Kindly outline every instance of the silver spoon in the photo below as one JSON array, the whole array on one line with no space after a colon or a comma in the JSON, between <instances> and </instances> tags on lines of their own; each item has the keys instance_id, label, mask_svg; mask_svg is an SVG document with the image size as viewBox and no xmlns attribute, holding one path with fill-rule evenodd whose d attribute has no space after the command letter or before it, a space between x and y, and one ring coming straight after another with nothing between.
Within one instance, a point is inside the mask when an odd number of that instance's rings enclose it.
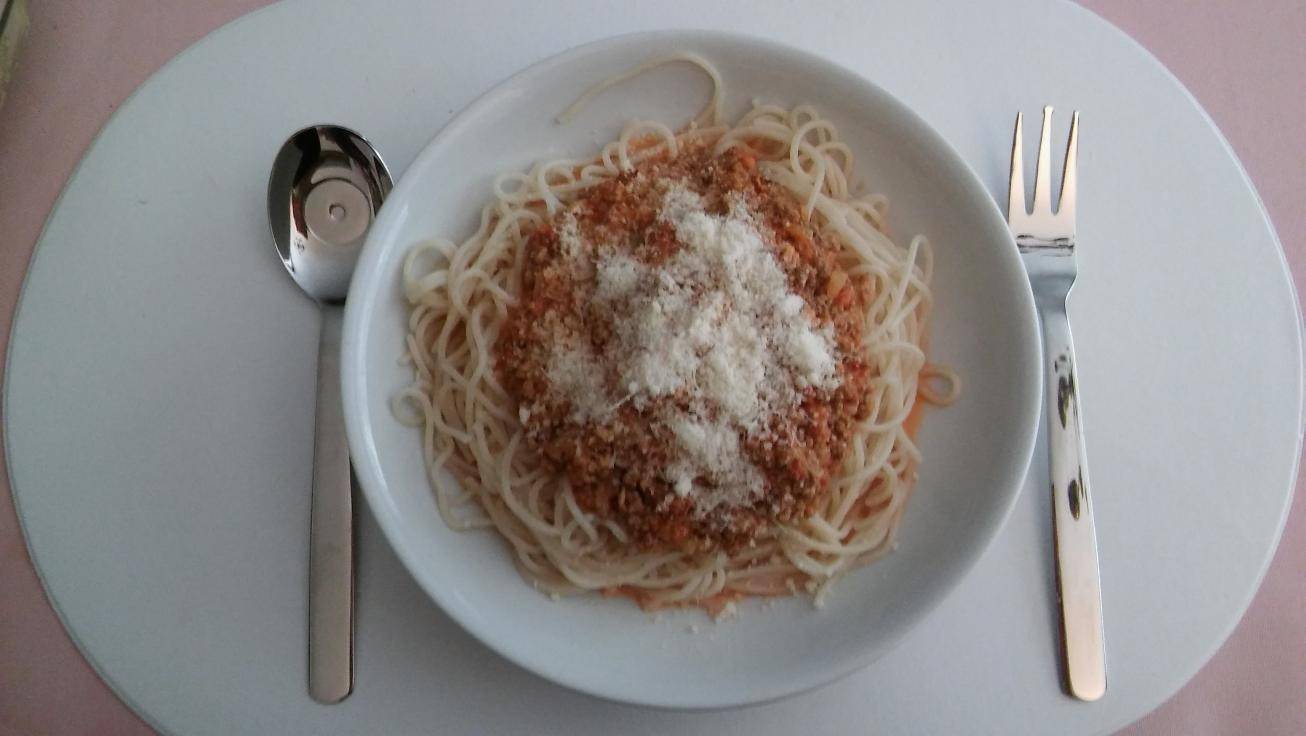
<instances>
[{"instance_id":1,"label":"silver spoon","mask_svg":"<svg viewBox=\"0 0 1306 736\"><path fill-rule=\"evenodd\" d=\"M343 303L360 248L379 207L392 187L391 175L372 145L358 134L343 127L322 125L303 129L290 137L276 155L268 185L268 212L276 250L296 284L323 307L319 353L310 534L308 608L308 686L311 697L322 703L336 703L348 696L352 688L353 525L350 465L343 421L339 363Z\"/></svg>"}]
</instances>

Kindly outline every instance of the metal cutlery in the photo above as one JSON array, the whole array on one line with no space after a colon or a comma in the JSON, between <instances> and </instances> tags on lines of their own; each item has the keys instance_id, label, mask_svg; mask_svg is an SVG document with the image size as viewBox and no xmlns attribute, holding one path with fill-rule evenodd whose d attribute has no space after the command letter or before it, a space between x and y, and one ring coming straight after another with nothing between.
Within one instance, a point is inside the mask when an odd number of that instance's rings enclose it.
<instances>
[{"instance_id":1,"label":"metal cutlery","mask_svg":"<svg viewBox=\"0 0 1306 736\"><path fill-rule=\"evenodd\" d=\"M1075 234L1077 159L1079 112L1073 113L1057 210L1052 208L1049 141L1052 113L1051 106L1044 108L1034 188L1032 213L1026 209L1022 148L1023 113L1016 118L1009 187L1008 220L1032 285L1044 337L1044 363L1051 491L1053 496L1055 550L1066 686L1072 696L1089 702L1101 698L1107 687L1099 565L1084 438L1082 429L1076 362L1066 307L1067 297L1076 280Z\"/></svg>"},{"instance_id":2,"label":"metal cutlery","mask_svg":"<svg viewBox=\"0 0 1306 736\"><path fill-rule=\"evenodd\" d=\"M308 605L308 687L311 697L322 703L336 703L348 696L352 688L353 573L354 568L352 488L349 455L344 428L340 378L340 343L344 301L357 257L377 210L392 187L391 176L370 142L351 130L337 126L319 125L300 130L284 143L274 162L268 186L268 209L275 247L291 277L322 309L319 355L309 546Z\"/></svg>"}]
</instances>

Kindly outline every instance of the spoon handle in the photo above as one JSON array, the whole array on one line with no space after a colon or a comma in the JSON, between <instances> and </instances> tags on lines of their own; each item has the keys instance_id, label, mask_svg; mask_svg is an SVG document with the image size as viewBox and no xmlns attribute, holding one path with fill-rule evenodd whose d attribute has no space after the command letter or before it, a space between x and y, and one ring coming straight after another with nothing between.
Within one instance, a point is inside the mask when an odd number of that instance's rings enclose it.
<instances>
[{"instance_id":1,"label":"spoon handle","mask_svg":"<svg viewBox=\"0 0 1306 736\"><path fill-rule=\"evenodd\" d=\"M339 702L349 695L352 688L353 518L349 456L343 420L340 371L340 346L343 311L341 307L324 307L319 352L309 559L308 664L309 693L314 700L323 703Z\"/></svg>"}]
</instances>

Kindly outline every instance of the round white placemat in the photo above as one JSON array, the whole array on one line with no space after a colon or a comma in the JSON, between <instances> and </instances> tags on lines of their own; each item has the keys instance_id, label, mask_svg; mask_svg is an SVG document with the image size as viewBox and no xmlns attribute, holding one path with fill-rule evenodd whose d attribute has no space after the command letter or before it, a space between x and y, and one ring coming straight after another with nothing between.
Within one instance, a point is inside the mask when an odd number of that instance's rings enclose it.
<instances>
[{"instance_id":1,"label":"round white placemat","mask_svg":"<svg viewBox=\"0 0 1306 736\"><path fill-rule=\"evenodd\" d=\"M11 483L34 561L71 635L108 682L153 725L172 733L1037 733L1102 733L1134 720L1178 688L1220 644L1246 607L1270 558L1285 516L1299 452L1301 397L1299 312L1280 250L1255 193L1209 119L1174 79L1133 42L1075 5L1021 0L987 3L828 3L818 13L781 1L732 7L699 2L530 4L488 0L456 9L413 0L366 7L346 0L288 0L221 29L167 65L120 108L75 173L40 240L15 322L4 398ZM406 575L365 512L361 514L356 690L341 706L318 706L305 693L304 592L317 312L286 277L269 244L262 201L267 166L284 135L308 122L337 121L367 133L398 173L453 112L520 67L577 43L627 31L680 26L730 28L804 47L868 76L920 112L965 156L995 194L1004 191L1012 117L1048 104L1081 110L1080 282L1072 301L1101 549L1111 691L1099 704L1083 705L1060 694L1044 448L1040 446L1019 506L999 539L961 587L894 652L859 674L805 696L740 711L687 715L613 705L565 691L503 662L445 618ZM576 657L604 656L577 642Z\"/></svg>"}]
</instances>

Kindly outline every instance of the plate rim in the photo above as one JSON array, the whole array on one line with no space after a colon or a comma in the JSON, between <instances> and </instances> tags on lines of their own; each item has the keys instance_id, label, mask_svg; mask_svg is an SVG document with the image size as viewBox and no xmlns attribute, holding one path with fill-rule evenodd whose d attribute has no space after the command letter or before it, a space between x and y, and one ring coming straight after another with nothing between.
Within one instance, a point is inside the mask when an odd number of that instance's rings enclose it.
<instances>
[{"instance_id":1,"label":"plate rim","mask_svg":"<svg viewBox=\"0 0 1306 736\"><path fill-rule=\"evenodd\" d=\"M1014 465L1019 469L986 537L949 583L924 602L918 616L895 632L878 647L865 647L856 655L797 684L768 689L743 697L704 697L691 701L647 696L573 676L569 668L538 663L500 640L491 628L482 626L436 584L429 584L421 562L410 549L393 541L402 534L394 507L389 504L368 414L365 341L375 300L359 307L360 299L346 300L342 342L341 376L344 414L350 453L361 490L387 542L414 581L441 610L481 644L526 671L577 692L618 703L680 711L709 711L767 703L795 696L842 679L866 667L897 646L961 585L996 541L1013 513L1029 474L1043 414L1044 382L1039 380L1019 398L1025 402ZM848 77L872 93L884 97L931 140L935 151L953 162L968 188L982 193L990 214L997 219L1010 247L997 257L1013 259L1018 269L1024 268L1002 211L973 167L930 123L897 96L863 74L823 56L789 44L746 33L697 28L668 28L617 34L574 45L530 63L495 84L458 111L432 135L396 181L390 197L395 200L413 186L411 173L428 167L464 126L495 106L517 84L591 54L600 54L626 45L670 39L687 46L696 43L721 43L751 46L771 56L780 56L821 68L823 72ZM350 284L349 294L368 292L359 284L385 279L379 271L382 234L393 229L398 209L382 207L369 231ZM1028 279L1020 279L1017 297L1026 316L1020 342L1032 351L1032 376L1041 377L1044 349L1034 296Z\"/></svg>"}]
</instances>

